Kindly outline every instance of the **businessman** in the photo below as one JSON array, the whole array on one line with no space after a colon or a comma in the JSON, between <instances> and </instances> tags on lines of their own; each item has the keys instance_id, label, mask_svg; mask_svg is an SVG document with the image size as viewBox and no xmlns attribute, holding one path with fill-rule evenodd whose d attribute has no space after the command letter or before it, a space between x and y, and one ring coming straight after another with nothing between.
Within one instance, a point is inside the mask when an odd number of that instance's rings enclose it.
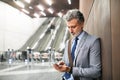
<instances>
[{"instance_id":1,"label":"businessman","mask_svg":"<svg viewBox=\"0 0 120 80\"><path fill-rule=\"evenodd\" d=\"M63 60L53 65L55 69L59 71L64 73L62 77L62 80L93 80L101 76L101 61L100 56L101 52L100 47L100 39L96 36L91 35L87 33L87 32L83 30L84 26L84 17L82 13L77 9L71 9L73 10L69 10L64 17L68 28L70 33L72 34L73 38L67 41L66 44L64 53L63 58Z\"/></svg>"}]
</instances>

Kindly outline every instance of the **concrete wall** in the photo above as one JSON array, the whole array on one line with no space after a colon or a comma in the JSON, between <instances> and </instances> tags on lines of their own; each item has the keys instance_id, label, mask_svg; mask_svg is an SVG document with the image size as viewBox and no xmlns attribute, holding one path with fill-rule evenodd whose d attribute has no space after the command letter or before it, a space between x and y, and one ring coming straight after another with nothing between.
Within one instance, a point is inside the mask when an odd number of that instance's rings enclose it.
<instances>
[{"instance_id":1,"label":"concrete wall","mask_svg":"<svg viewBox=\"0 0 120 80\"><path fill-rule=\"evenodd\" d=\"M5 3L0 1L0 51L3 51L9 49L7 48L14 49L19 49L29 38L38 28L46 18L42 18L38 19L34 18L31 18L23 13L12 7Z\"/></svg>"},{"instance_id":2,"label":"concrete wall","mask_svg":"<svg viewBox=\"0 0 120 80\"><path fill-rule=\"evenodd\" d=\"M80 10L85 16L86 21L85 23L85 27L84 29L91 34L99 36L101 38L102 56L102 76L101 80L120 80L120 62L119 64L120 59L119 56L120 56L119 52L120 52L120 34L120 8L119 10L120 4L120 0L80 0Z\"/></svg>"}]
</instances>

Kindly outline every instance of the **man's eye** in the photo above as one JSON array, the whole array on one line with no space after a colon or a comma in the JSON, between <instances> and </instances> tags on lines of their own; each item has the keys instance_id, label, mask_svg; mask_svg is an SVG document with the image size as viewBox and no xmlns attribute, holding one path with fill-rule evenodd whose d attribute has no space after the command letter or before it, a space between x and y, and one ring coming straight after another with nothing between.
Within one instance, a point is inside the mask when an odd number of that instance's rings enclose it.
<instances>
[{"instance_id":1,"label":"man's eye","mask_svg":"<svg viewBox=\"0 0 120 80\"><path fill-rule=\"evenodd\" d=\"M68 28L70 28L69 26Z\"/></svg>"},{"instance_id":2,"label":"man's eye","mask_svg":"<svg viewBox=\"0 0 120 80\"><path fill-rule=\"evenodd\" d=\"M77 26L71 26L71 28L75 28Z\"/></svg>"},{"instance_id":3,"label":"man's eye","mask_svg":"<svg viewBox=\"0 0 120 80\"><path fill-rule=\"evenodd\" d=\"M68 28L75 28L77 26L68 26Z\"/></svg>"}]
</instances>

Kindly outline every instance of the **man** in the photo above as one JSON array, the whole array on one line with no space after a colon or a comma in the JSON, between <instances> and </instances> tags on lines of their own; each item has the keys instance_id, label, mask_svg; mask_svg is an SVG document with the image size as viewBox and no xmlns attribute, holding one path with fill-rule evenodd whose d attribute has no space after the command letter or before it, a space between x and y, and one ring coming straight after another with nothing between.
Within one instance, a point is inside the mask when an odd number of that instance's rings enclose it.
<instances>
[{"instance_id":1,"label":"man","mask_svg":"<svg viewBox=\"0 0 120 80\"><path fill-rule=\"evenodd\" d=\"M73 36L73 38L72 39L67 41L64 53L63 60L58 63L53 65L55 69L61 72L64 72L63 78L61 79L66 80L94 80L94 79L99 77L101 74L101 69L100 52L100 41L98 37L93 36L89 34L83 30L84 24L84 17L82 13L77 9L72 9L74 10L69 10L64 17L65 17L68 28L70 32ZM69 54L69 48L71 43L71 47L70 50L71 50ZM71 66L71 62L72 60L72 64ZM70 56L71 58L68 57ZM74 51L73 49L74 47Z\"/></svg>"}]
</instances>

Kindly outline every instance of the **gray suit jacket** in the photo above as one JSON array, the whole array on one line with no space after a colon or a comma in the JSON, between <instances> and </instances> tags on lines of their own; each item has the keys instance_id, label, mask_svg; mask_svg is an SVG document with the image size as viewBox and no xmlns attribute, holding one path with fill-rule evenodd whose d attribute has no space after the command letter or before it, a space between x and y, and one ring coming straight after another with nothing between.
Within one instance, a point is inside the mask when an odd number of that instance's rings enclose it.
<instances>
[{"instance_id":1,"label":"gray suit jacket","mask_svg":"<svg viewBox=\"0 0 120 80\"><path fill-rule=\"evenodd\" d=\"M88 33L84 31L85 32L82 38L77 47L75 53L75 58L73 63L73 67L72 74L75 79L76 80L94 80L94 79L99 77L101 74L101 67L100 52L101 54L100 45L100 39L97 37L89 35ZM65 62L67 66L69 64L68 53L68 41L67 41L64 53L63 59Z\"/></svg>"}]
</instances>

